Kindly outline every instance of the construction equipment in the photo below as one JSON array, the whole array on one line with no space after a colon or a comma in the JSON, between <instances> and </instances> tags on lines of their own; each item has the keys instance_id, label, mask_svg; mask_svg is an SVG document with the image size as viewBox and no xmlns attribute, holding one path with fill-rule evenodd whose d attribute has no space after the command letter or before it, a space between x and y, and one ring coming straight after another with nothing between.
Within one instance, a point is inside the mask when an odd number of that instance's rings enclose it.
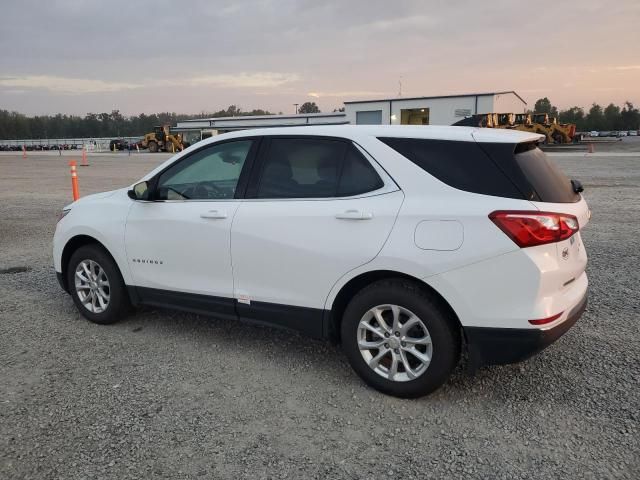
<instances>
[{"instance_id":1,"label":"construction equipment","mask_svg":"<svg viewBox=\"0 0 640 480\"><path fill-rule=\"evenodd\" d=\"M551 125L552 133L552 138L554 139L554 143L572 143L577 140L576 137L576 124L563 124L559 123L557 118L553 117Z\"/></svg>"},{"instance_id":2,"label":"construction equipment","mask_svg":"<svg viewBox=\"0 0 640 480\"><path fill-rule=\"evenodd\" d=\"M515 114L511 113L495 113L496 127L499 128L507 128L512 129L515 125Z\"/></svg>"},{"instance_id":3,"label":"construction equipment","mask_svg":"<svg viewBox=\"0 0 640 480\"><path fill-rule=\"evenodd\" d=\"M544 143L548 144L554 142L548 114L545 113L541 114L536 113L530 114L523 113L521 114L515 115L514 122L514 129L536 133L544 135L545 137Z\"/></svg>"},{"instance_id":4,"label":"construction equipment","mask_svg":"<svg viewBox=\"0 0 640 480\"><path fill-rule=\"evenodd\" d=\"M466 117L453 124L455 126L469 126L485 128L494 128L497 122L495 115L496 114L491 113L487 114L477 114Z\"/></svg>"},{"instance_id":5,"label":"construction equipment","mask_svg":"<svg viewBox=\"0 0 640 480\"><path fill-rule=\"evenodd\" d=\"M140 143L140 148L148 148L151 153L162 151L173 153L180 151L189 146L189 143L183 141L182 134L172 132L170 125L154 126L154 131L149 133L145 134L143 139Z\"/></svg>"},{"instance_id":6,"label":"construction equipment","mask_svg":"<svg viewBox=\"0 0 640 480\"><path fill-rule=\"evenodd\" d=\"M545 136L544 143L551 144L561 144L572 143L577 127L573 124L560 124L555 117L551 117L546 113L520 113L516 114L512 113L488 113L486 114L478 114L467 117L455 123L454 125L461 126L473 126L485 128L500 128L520 130L541 134Z\"/></svg>"}]
</instances>

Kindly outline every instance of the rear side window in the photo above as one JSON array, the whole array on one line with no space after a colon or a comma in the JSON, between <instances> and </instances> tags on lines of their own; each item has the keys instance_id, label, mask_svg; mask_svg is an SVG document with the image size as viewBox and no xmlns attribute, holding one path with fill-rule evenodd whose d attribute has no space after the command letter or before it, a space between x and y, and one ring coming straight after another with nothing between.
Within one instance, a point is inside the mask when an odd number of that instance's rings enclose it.
<instances>
[{"instance_id":1,"label":"rear side window","mask_svg":"<svg viewBox=\"0 0 640 480\"><path fill-rule=\"evenodd\" d=\"M402 138L385 138L378 139L441 181L454 188L474 193L511 198L522 199L523 195L509 178L475 142L471 142Z\"/></svg>"},{"instance_id":2,"label":"rear side window","mask_svg":"<svg viewBox=\"0 0 640 480\"><path fill-rule=\"evenodd\" d=\"M382 187L383 183L369 162L350 144L343 141L320 138L273 138L266 153L257 191L257 198L327 198L339 196L351 196L368 192Z\"/></svg>"}]
</instances>

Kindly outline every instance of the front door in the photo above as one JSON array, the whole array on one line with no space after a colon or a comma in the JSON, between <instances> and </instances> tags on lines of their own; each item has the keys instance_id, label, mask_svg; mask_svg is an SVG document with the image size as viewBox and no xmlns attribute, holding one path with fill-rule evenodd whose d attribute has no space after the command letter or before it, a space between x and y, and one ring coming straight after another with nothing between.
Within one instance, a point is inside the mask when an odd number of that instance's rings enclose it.
<instances>
[{"instance_id":1,"label":"front door","mask_svg":"<svg viewBox=\"0 0 640 480\"><path fill-rule=\"evenodd\" d=\"M139 294L146 303L161 304L181 303L195 310L216 310L220 313L234 314L233 287L230 252L230 228L239 205L239 191L242 175L246 175L255 147L252 139L240 139L236 141L212 144L181 159L158 176L151 202L135 202L128 215L125 236L127 256L132 276Z\"/></svg>"}]
</instances>

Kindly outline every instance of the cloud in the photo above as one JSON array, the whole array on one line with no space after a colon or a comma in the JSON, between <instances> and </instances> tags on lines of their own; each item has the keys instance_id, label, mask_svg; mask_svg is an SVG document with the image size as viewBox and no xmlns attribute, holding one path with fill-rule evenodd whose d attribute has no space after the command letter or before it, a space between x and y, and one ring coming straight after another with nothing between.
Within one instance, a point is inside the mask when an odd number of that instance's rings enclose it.
<instances>
[{"instance_id":1,"label":"cloud","mask_svg":"<svg viewBox=\"0 0 640 480\"><path fill-rule=\"evenodd\" d=\"M119 82L110 82L101 80L77 78L72 78L44 75L29 75L27 76L4 76L0 77L0 87L8 87L11 89L39 89L46 90L57 93L74 94L98 93L115 92L133 89L142 87L138 84Z\"/></svg>"},{"instance_id":2,"label":"cloud","mask_svg":"<svg viewBox=\"0 0 640 480\"><path fill-rule=\"evenodd\" d=\"M274 88L300 80L298 74L265 72L229 74L208 75L173 79L165 79L153 80L141 83L134 83L43 75L11 76L0 76L0 87L11 89L33 89L44 90L55 93L70 94L106 93L145 88L168 87L199 87L203 86L233 88Z\"/></svg>"},{"instance_id":3,"label":"cloud","mask_svg":"<svg viewBox=\"0 0 640 480\"><path fill-rule=\"evenodd\" d=\"M227 87L250 88L273 88L301 80L297 74L285 73L257 72L253 73L225 74L199 76L185 79L169 80L169 85L183 86L216 86Z\"/></svg>"},{"instance_id":4,"label":"cloud","mask_svg":"<svg viewBox=\"0 0 640 480\"><path fill-rule=\"evenodd\" d=\"M369 96L373 96L388 95L388 92L372 91L339 91L337 92L308 92L307 95L314 98L329 97L350 97Z\"/></svg>"},{"instance_id":5,"label":"cloud","mask_svg":"<svg viewBox=\"0 0 640 480\"><path fill-rule=\"evenodd\" d=\"M371 30L379 32L394 31L412 29L423 29L435 26L439 23L439 19L433 16L421 15L411 15L400 18L392 18L381 20L377 20L364 24L356 25L353 29L358 30L362 29Z\"/></svg>"},{"instance_id":6,"label":"cloud","mask_svg":"<svg viewBox=\"0 0 640 480\"><path fill-rule=\"evenodd\" d=\"M615 70L621 71L634 70L640 70L640 65L624 65L620 66L616 66L612 68Z\"/></svg>"}]
</instances>

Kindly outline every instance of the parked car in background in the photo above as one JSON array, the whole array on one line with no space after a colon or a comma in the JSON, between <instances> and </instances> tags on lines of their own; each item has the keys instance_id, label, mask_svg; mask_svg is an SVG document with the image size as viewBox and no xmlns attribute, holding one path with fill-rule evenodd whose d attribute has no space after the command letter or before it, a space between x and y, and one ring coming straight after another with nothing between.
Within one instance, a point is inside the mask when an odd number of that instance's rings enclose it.
<instances>
[{"instance_id":1,"label":"parked car in background","mask_svg":"<svg viewBox=\"0 0 640 480\"><path fill-rule=\"evenodd\" d=\"M636 130L629 130L628 133L629 136L638 136L638 131Z\"/></svg>"},{"instance_id":2,"label":"parked car in background","mask_svg":"<svg viewBox=\"0 0 640 480\"><path fill-rule=\"evenodd\" d=\"M589 134L589 136L594 137L598 137L598 131L591 131Z\"/></svg>"},{"instance_id":3,"label":"parked car in background","mask_svg":"<svg viewBox=\"0 0 640 480\"><path fill-rule=\"evenodd\" d=\"M580 232L591 218L579 181L569 180L537 146L544 136L529 132L458 127L398 126L336 126L250 130L220 135L201 142L172 157L130 187L85 197L64 208L52 243L55 268L60 283L86 318L98 324L114 323L128 314L133 305L150 305L276 325L341 342L350 364L363 380L378 390L405 398L425 395L443 385L464 354L472 366L518 362L538 352L564 334L581 316L587 301L586 255Z\"/></svg>"},{"instance_id":4,"label":"parked car in background","mask_svg":"<svg viewBox=\"0 0 640 480\"><path fill-rule=\"evenodd\" d=\"M120 151L127 150L129 147L128 142L123 139L115 139L110 141L109 146L109 150L112 151L117 150L115 151Z\"/></svg>"}]
</instances>

